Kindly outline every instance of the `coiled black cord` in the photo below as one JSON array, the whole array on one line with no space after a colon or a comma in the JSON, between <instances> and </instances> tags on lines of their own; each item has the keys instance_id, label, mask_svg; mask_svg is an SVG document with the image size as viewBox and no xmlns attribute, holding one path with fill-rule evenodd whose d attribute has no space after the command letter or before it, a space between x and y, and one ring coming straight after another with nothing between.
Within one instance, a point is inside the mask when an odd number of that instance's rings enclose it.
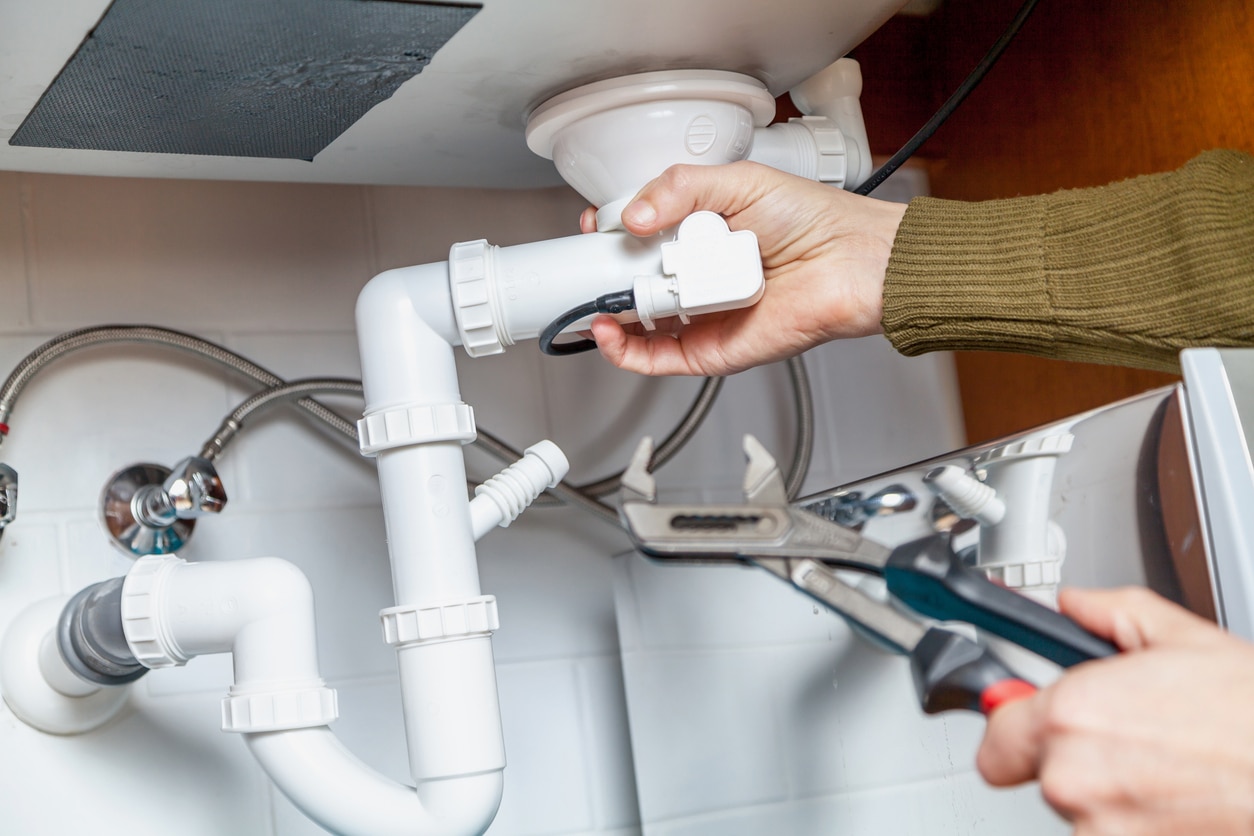
<instances>
[{"instance_id":1,"label":"coiled black cord","mask_svg":"<svg viewBox=\"0 0 1254 836\"><path fill-rule=\"evenodd\" d=\"M585 352L596 348L595 340L583 339L560 343L554 343L555 338L563 331L579 320L601 313L608 314L616 314L635 309L636 304L633 290L627 290L604 294L593 301L580 305L565 312L551 322L539 335L539 347L543 353L555 356L567 355Z\"/></svg>"}]
</instances>

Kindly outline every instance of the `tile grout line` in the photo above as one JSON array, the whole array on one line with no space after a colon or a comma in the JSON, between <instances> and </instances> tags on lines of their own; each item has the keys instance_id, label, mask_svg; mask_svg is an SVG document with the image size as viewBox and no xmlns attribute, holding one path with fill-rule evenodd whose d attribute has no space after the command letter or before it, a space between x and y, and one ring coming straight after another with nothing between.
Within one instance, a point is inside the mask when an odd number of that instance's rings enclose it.
<instances>
[{"instance_id":1,"label":"tile grout line","mask_svg":"<svg viewBox=\"0 0 1254 836\"><path fill-rule=\"evenodd\" d=\"M604 801L597 790L599 783L594 777L600 779L600 764L596 756L590 709L591 694L588 679L583 665L572 660L571 669L574 679L577 698L576 706L580 739L580 747L585 767L582 773L585 797L588 803L592 826L596 830L602 829L605 821Z\"/></svg>"},{"instance_id":2,"label":"tile grout line","mask_svg":"<svg viewBox=\"0 0 1254 836\"><path fill-rule=\"evenodd\" d=\"M375 215L375 189L371 186L359 186L359 197L363 214L363 229L368 271L371 278L380 272L380 263L378 231Z\"/></svg>"},{"instance_id":3,"label":"tile grout line","mask_svg":"<svg viewBox=\"0 0 1254 836\"><path fill-rule=\"evenodd\" d=\"M25 286L25 317L27 326L33 328L35 320L34 301L34 292L37 276L35 222L33 206L33 188L30 176L24 175L20 179L18 190L19 206L23 254L23 262Z\"/></svg>"}]
</instances>

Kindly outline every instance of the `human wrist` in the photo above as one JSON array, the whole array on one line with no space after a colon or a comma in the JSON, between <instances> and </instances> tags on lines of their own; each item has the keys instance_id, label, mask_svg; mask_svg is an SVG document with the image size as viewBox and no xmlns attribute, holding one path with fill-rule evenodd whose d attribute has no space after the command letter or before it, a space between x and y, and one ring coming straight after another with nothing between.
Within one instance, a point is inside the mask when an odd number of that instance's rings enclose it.
<instances>
[{"instance_id":1,"label":"human wrist","mask_svg":"<svg viewBox=\"0 0 1254 836\"><path fill-rule=\"evenodd\" d=\"M875 290L878 303L876 313L875 332L882 332L883 305L885 286L894 246L908 207L905 203L879 201L877 220L874 226L878 244L877 257L873 274L877 282Z\"/></svg>"},{"instance_id":2,"label":"human wrist","mask_svg":"<svg viewBox=\"0 0 1254 836\"><path fill-rule=\"evenodd\" d=\"M856 207L856 238L847 239L839 235L833 240L840 240L842 250L853 253L856 260L852 274L858 277L854 290L852 303L855 307L847 313L847 317L832 320L843 324L836 333L829 334L827 338L859 337L882 333L885 282L895 240L907 208L906 204L859 197L860 202Z\"/></svg>"},{"instance_id":3,"label":"human wrist","mask_svg":"<svg viewBox=\"0 0 1254 836\"><path fill-rule=\"evenodd\" d=\"M1044 206L1040 197L974 202L917 198L910 203L900 224L884 278L882 329L897 350L909 356L942 349L1007 350L1043 354L1054 338L1046 325L1050 303L1042 269L1041 236Z\"/></svg>"}]
</instances>

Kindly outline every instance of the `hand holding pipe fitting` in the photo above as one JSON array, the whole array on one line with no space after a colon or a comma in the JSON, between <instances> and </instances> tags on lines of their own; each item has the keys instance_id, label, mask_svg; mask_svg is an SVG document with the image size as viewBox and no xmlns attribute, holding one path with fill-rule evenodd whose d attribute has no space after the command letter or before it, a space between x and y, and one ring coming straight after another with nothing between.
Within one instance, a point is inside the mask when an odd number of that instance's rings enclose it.
<instances>
[{"instance_id":1,"label":"hand holding pipe fitting","mask_svg":"<svg viewBox=\"0 0 1254 836\"><path fill-rule=\"evenodd\" d=\"M757 303L765 291L765 279L756 235L750 230L731 231L723 218L714 212L698 210L680 222L674 241L661 244L662 276L640 277L635 282L636 313L641 323L650 331L655 327L654 319L675 316L687 324L691 316L744 307Z\"/></svg>"}]
</instances>

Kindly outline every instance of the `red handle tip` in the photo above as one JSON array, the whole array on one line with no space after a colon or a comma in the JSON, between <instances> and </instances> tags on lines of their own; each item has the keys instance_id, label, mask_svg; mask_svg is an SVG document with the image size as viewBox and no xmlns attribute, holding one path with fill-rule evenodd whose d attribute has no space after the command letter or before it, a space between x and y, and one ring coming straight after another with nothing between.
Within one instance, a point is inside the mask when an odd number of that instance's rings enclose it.
<instances>
[{"instance_id":1,"label":"red handle tip","mask_svg":"<svg viewBox=\"0 0 1254 836\"><path fill-rule=\"evenodd\" d=\"M985 689L980 698L980 709L986 716L1004 704L1029 697L1036 693L1036 687L1030 683L1017 679L1008 679L996 683Z\"/></svg>"}]
</instances>

